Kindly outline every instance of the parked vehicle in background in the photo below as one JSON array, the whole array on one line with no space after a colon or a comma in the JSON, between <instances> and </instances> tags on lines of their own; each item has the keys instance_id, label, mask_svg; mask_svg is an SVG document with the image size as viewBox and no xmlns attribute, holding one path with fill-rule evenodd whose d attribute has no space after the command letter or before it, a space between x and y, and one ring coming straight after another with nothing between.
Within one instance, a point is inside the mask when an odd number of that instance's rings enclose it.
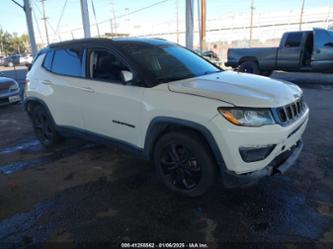
<instances>
[{"instance_id":1,"label":"parked vehicle in background","mask_svg":"<svg viewBox=\"0 0 333 249\"><path fill-rule=\"evenodd\" d=\"M9 56L4 58L4 66L8 67L12 67L18 65L20 65L20 55L11 55Z\"/></svg>"},{"instance_id":2,"label":"parked vehicle in background","mask_svg":"<svg viewBox=\"0 0 333 249\"><path fill-rule=\"evenodd\" d=\"M20 56L19 60L19 64L21 65L25 65L26 66L31 65L33 61L33 57L32 54L25 54L21 56Z\"/></svg>"},{"instance_id":3,"label":"parked vehicle in background","mask_svg":"<svg viewBox=\"0 0 333 249\"><path fill-rule=\"evenodd\" d=\"M4 60L5 56L0 56L0 66L4 66Z\"/></svg>"},{"instance_id":4,"label":"parked vehicle in background","mask_svg":"<svg viewBox=\"0 0 333 249\"><path fill-rule=\"evenodd\" d=\"M0 75L0 106L6 105L14 103L19 103L17 102L21 101L21 91L18 83L13 79L5 77L1 77Z\"/></svg>"},{"instance_id":5,"label":"parked vehicle in background","mask_svg":"<svg viewBox=\"0 0 333 249\"><path fill-rule=\"evenodd\" d=\"M279 47L255 48L230 48L228 51L228 59L225 65L239 70L237 71L258 74L269 74L272 70L322 72L333 72L333 31L323 29L315 28L311 31L285 32L280 42Z\"/></svg>"},{"instance_id":6,"label":"parked vehicle in background","mask_svg":"<svg viewBox=\"0 0 333 249\"><path fill-rule=\"evenodd\" d=\"M120 146L154 161L159 176L167 187L174 191L190 196L203 195L221 176L226 186L237 186L252 183L263 177L283 173L296 161L302 149L301 137L307 125L309 110L303 99L302 90L296 85L258 76L225 71L193 52L176 44L158 39L122 39L90 39L76 40L54 44L39 52L27 76L27 86L25 107L33 123L35 133L43 145L50 147L58 143L63 135L78 135L97 141Z\"/></svg>"},{"instance_id":7,"label":"parked vehicle in background","mask_svg":"<svg viewBox=\"0 0 333 249\"><path fill-rule=\"evenodd\" d=\"M219 64L221 64L220 60L218 56L215 52L210 50L206 51L200 51L199 49L195 49L197 50L194 50L194 52L208 60L214 63L215 65L220 66L222 66Z\"/></svg>"}]
</instances>

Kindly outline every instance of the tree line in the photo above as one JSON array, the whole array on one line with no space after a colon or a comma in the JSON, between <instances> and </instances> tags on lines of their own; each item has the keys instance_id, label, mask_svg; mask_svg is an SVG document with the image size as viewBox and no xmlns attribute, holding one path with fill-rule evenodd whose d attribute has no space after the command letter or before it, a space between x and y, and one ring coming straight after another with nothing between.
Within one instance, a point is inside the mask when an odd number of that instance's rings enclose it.
<instances>
[{"instance_id":1,"label":"tree line","mask_svg":"<svg viewBox=\"0 0 333 249\"><path fill-rule=\"evenodd\" d=\"M4 55L19 54L26 53L30 52L30 49L29 38L27 34L18 35L17 33L10 33L1 29L0 30L0 55Z\"/></svg>"}]
</instances>

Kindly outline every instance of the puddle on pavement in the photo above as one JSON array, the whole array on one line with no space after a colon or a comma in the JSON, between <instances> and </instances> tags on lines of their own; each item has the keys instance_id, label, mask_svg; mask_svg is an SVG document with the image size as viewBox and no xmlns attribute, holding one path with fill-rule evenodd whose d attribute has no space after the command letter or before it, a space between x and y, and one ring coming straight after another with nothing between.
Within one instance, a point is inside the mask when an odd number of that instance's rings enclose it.
<instances>
[{"instance_id":1,"label":"puddle on pavement","mask_svg":"<svg viewBox=\"0 0 333 249\"><path fill-rule=\"evenodd\" d=\"M45 225L38 224L38 220L50 207L50 203L46 202L47 203L41 203L36 205L32 212L22 213L17 214L10 218L2 220L0 223L0 241L3 242L1 248L20 248L24 246L28 246L36 241L41 242L45 241L48 237L49 231L51 230L51 226L49 224ZM33 234L33 236L30 235Z\"/></svg>"},{"instance_id":2,"label":"puddle on pavement","mask_svg":"<svg viewBox=\"0 0 333 249\"><path fill-rule=\"evenodd\" d=\"M25 140L15 145L3 148L0 148L0 155L3 154L7 154L14 153L20 151L32 152L36 152L45 150L44 148L37 139L36 139L30 138L32 139Z\"/></svg>"},{"instance_id":3,"label":"puddle on pavement","mask_svg":"<svg viewBox=\"0 0 333 249\"><path fill-rule=\"evenodd\" d=\"M71 147L58 151L57 151L52 154L33 159L27 160L23 160L14 162L4 165L0 165L0 173L6 174L10 174L14 173L18 171L25 170L30 168L39 166L59 160L65 157L73 155L85 149L87 149L95 147L95 145L93 144L84 144L82 145L75 145L75 147ZM8 150L6 151L10 151L11 148L7 148Z\"/></svg>"}]
</instances>

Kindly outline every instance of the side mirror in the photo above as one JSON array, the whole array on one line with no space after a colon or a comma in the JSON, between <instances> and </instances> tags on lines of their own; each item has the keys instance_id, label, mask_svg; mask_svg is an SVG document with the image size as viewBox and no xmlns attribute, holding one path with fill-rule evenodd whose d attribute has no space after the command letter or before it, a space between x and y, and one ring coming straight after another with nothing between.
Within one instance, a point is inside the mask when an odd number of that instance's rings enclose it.
<instances>
[{"instance_id":1,"label":"side mirror","mask_svg":"<svg viewBox=\"0 0 333 249\"><path fill-rule=\"evenodd\" d=\"M132 80L133 80L133 73L129 71L125 70L122 70L121 73L121 77L123 82L126 83Z\"/></svg>"}]
</instances>

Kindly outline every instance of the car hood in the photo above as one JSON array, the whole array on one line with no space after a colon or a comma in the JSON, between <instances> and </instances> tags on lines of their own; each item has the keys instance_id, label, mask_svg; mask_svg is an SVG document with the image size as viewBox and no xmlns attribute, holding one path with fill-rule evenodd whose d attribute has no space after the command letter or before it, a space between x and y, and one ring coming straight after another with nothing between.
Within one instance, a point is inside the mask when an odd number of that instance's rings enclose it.
<instances>
[{"instance_id":1,"label":"car hood","mask_svg":"<svg viewBox=\"0 0 333 249\"><path fill-rule=\"evenodd\" d=\"M276 80L266 77L243 73L238 73L230 71L223 71L223 72L211 74L194 78L187 79L179 81L169 82L169 90L174 92L195 95L220 100L237 106L248 107L276 107L283 106L292 102L299 98L302 94L302 90L294 84L280 80Z\"/></svg>"}]
</instances>

